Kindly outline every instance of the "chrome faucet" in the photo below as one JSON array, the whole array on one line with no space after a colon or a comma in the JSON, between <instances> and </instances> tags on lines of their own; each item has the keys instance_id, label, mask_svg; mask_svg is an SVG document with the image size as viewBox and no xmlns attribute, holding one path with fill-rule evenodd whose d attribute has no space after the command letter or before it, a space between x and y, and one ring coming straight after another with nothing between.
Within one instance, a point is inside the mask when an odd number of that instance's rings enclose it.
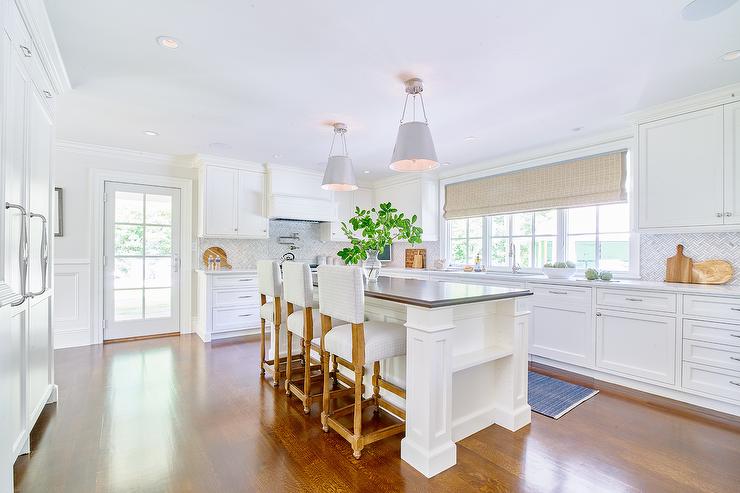
<instances>
[{"instance_id":1,"label":"chrome faucet","mask_svg":"<svg viewBox=\"0 0 740 493\"><path fill-rule=\"evenodd\" d=\"M516 253L515 246L513 242L510 242L509 249L509 254L511 269L513 274L515 274L519 272L521 268L517 263L516 260Z\"/></svg>"},{"instance_id":2,"label":"chrome faucet","mask_svg":"<svg viewBox=\"0 0 740 493\"><path fill-rule=\"evenodd\" d=\"M291 252L286 252L286 253L282 255L279 264L282 269L282 264L286 261L294 261L295 259L295 254Z\"/></svg>"}]
</instances>

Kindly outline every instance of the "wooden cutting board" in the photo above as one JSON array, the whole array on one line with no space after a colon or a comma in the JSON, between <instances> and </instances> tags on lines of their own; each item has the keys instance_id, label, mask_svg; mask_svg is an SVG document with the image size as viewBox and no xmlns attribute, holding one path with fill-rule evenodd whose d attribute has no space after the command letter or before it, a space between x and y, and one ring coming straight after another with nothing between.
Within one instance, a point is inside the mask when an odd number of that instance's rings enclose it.
<instances>
[{"instance_id":1,"label":"wooden cutting board","mask_svg":"<svg viewBox=\"0 0 740 493\"><path fill-rule=\"evenodd\" d=\"M723 284L729 282L733 276L733 270L732 266L729 262L721 260L706 260L708 261L698 262L693 264L692 275L692 283L705 284Z\"/></svg>"},{"instance_id":2,"label":"wooden cutting board","mask_svg":"<svg viewBox=\"0 0 740 493\"><path fill-rule=\"evenodd\" d=\"M221 259L220 269L231 269L232 267L227 261L227 256L225 251L221 247L213 246L206 249L203 253L202 257L205 268L208 268L208 257L220 257Z\"/></svg>"},{"instance_id":3,"label":"wooden cutting board","mask_svg":"<svg viewBox=\"0 0 740 493\"><path fill-rule=\"evenodd\" d=\"M666 264L666 269L665 282L692 283L692 273L693 263L692 259L683 255L683 244L678 244L676 248L676 255L667 259Z\"/></svg>"},{"instance_id":4,"label":"wooden cutting board","mask_svg":"<svg viewBox=\"0 0 740 493\"><path fill-rule=\"evenodd\" d=\"M426 249L405 249L405 268L426 268ZM419 267L414 267L414 257L417 255L421 255L422 259L422 265Z\"/></svg>"}]
</instances>

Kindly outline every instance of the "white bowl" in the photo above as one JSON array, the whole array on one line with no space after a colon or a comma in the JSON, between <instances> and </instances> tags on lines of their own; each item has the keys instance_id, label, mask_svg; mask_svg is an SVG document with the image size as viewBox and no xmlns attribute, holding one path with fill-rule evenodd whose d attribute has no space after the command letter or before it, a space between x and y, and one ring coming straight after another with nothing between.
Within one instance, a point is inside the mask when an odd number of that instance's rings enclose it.
<instances>
[{"instance_id":1,"label":"white bowl","mask_svg":"<svg viewBox=\"0 0 740 493\"><path fill-rule=\"evenodd\" d=\"M555 279L568 279L574 275L576 270L575 268L560 268L544 267L543 272L548 278Z\"/></svg>"}]
</instances>

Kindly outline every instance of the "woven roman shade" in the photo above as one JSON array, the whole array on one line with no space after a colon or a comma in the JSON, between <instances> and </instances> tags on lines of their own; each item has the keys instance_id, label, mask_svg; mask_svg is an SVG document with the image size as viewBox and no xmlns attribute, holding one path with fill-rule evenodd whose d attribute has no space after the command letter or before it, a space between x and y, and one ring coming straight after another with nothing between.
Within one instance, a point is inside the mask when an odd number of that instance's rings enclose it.
<instances>
[{"instance_id":1,"label":"woven roman shade","mask_svg":"<svg viewBox=\"0 0 740 493\"><path fill-rule=\"evenodd\" d=\"M627 201L626 184L626 151L619 151L503 174L467 181L450 184L445 187L444 219L454 219L572 207L598 205L623 202Z\"/></svg>"}]
</instances>

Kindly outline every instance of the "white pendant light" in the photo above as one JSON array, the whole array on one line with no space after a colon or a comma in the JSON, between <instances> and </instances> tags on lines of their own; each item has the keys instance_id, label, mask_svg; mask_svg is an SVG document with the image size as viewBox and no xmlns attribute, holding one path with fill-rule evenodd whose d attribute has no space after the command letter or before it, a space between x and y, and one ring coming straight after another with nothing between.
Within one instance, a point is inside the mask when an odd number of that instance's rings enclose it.
<instances>
[{"instance_id":1,"label":"white pendant light","mask_svg":"<svg viewBox=\"0 0 740 493\"><path fill-rule=\"evenodd\" d=\"M418 78L412 78L405 82L406 97L402 114L397 138L389 168L399 172L414 172L431 170L440 167L429 127L424 105L422 93L423 89L422 80ZM412 121L404 122L409 96L413 97L412 106ZM416 99L418 95L425 121L416 121Z\"/></svg>"},{"instance_id":2,"label":"white pendant light","mask_svg":"<svg viewBox=\"0 0 740 493\"><path fill-rule=\"evenodd\" d=\"M334 132L328 160L321 187L322 189L334 191L352 191L358 188L352 162L348 155L345 135L347 131L347 126L343 123L334 123ZM333 155L334 146L337 135L341 138L343 146L343 154L339 155Z\"/></svg>"}]
</instances>

